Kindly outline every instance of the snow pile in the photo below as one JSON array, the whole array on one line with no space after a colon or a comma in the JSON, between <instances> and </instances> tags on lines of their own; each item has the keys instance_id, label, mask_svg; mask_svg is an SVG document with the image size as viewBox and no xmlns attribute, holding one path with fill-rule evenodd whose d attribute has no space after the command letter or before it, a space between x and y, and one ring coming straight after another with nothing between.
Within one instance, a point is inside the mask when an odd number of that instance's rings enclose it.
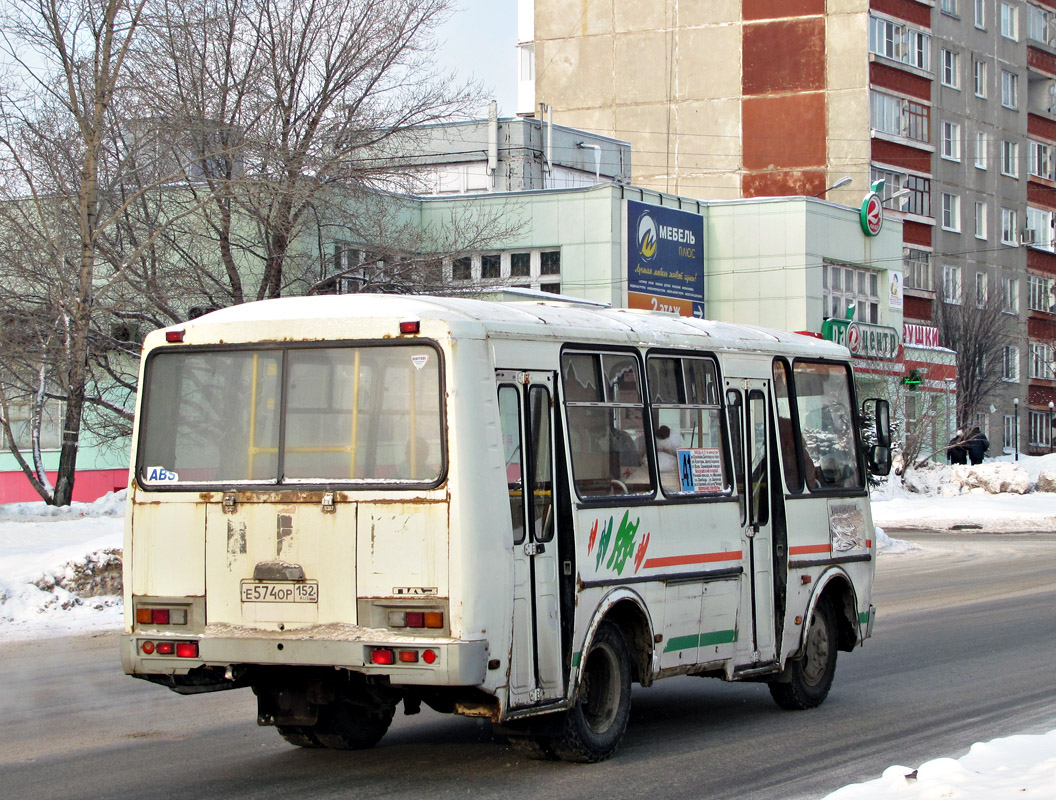
<instances>
[{"instance_id":1,"label":"snow pile","mask_svg":"<svg viewBox=\"0 0 1056 800\"><path fill-rule=\"evenodd\" d=\"M919 545L901 540L889 537L881 527L877 526L875 529L875 535L877 546L877 551L879 554L898 555L921 549Z\"/></svg>"},{"instance_id":2,"label":"snow pile","mask_svg":"<svg viewBox=\"0 0 1056 800\"><path fill-rule=\"evenodd\" d=\"M959 759L941 758L924 763L916 771L900 766L889 767L880 778L865 783L849 785L827 796L824 800L878 800L895 796L909 800L931 800L935 798L957 798L961 800L996 800L1000 798L1044 798L1048 800L1056 796L1056 730L1040 735L1020 735L974 744L966 755Z\"/></svg>"},{"instance_id":3,"label":"snow pile","mask_svg":"<svg viewBox=\"0 0 1056 800\"><path fill-rule=\"evenodd\" d=\"M54 508L41 502L0 505L0 639L20 639L119 628L122 623L122 602L120 594L120 578L125 492L109 494L94 503L76 503L67 508Z\"/></svg>"},{"instance_id":4,"label":"snow pile","mask_svg":"<svg viewBox=\"0 0 1056 800\"><path fill-rule=\"evenodd\" d=\"M989 494L1011 493L1026 494L1032 489L1033 483L1027 470L1012 462L998 461L973 466L961 465L948 466L932 465L911 470L904 476L903 485L910 492L932 496L950 497L979 490Z\"/></svg>"},{"instance_id":5,"label":"snow pile","mask_svg":"<svg viewBox=\"0 0 1056 800\"><path fill-rule=\"evenodd\" d=\"M884 527L943 530L970 529L998 532L1048 531L1056 530L1056 497L1046 489L1052 476L1056 476L1056 455L1030 457L1021 455L1017 462L1009 456L985 462L979 466L934 465L910 471L903 481L893 475L880 487L872 491L873 522Z\"/></svg>"}]
</instances>

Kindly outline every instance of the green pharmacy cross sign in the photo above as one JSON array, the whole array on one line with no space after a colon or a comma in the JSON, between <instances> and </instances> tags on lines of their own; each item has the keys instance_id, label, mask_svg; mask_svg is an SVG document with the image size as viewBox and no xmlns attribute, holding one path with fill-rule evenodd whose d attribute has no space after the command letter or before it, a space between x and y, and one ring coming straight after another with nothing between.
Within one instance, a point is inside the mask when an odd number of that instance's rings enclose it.
<instances>
[{"instance_id":1,"label":"green pharmacy cross sign","mask_svg":"<svg viewBox=\"0 0 1056 800\"><path fill-rule=\"evenodd\" d=\"M822 329L822 337L847 347L853 356L887 360L896 360L900 345L899 331L890 327L832 318L824 321Z\"/></svg>"}]
</instances>

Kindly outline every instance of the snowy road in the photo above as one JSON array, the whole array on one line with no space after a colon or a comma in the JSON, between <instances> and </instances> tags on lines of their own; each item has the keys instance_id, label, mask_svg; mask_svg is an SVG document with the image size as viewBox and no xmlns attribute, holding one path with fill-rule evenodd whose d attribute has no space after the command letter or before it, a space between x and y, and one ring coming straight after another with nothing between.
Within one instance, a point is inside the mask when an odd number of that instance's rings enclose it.
<instances>
[{"instance_id":1,"label":"snowy road","mask_svg":"<svg viewBox=\"0 0 1056 800\"><path fill-rule=\"evenodd\" d=\"M407 796L525 798L589 796L700 798L817 798L848 783L878 776L890 763L919 763L938 754L961 755L972 743L1014 733L1039 732L1056 728L1056 693L1052 679L1052 657L1056 649L1056 534L889 534L921 543L924 552L880 558L875 602L880 610L874 637L863 650L841 655L834 689L825 705L813 712L784 713L773 704L765 687L686 678L663 681L648 690L635 687L630 728L618 758L590 767L522 760L492 734L487 723L424 712L418 717L399 717L379 747L367 752L299 751L284 744L273 730L256 727L254 698L247 690L185 698L121 675L114 635L8 644L0 652L0 780L3 796L24 798L371 797Z\"/></svg>"}]
</instances>

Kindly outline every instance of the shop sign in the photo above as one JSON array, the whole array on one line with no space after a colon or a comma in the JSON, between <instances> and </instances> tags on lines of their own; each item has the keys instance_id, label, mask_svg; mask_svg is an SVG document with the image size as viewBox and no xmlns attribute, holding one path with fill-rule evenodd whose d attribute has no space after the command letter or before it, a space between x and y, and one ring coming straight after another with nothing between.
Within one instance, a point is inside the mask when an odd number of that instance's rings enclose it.
<instances>
[{"instance_id":1,"label":"shop sign","mask_svg":"<svg viewBox=\"0 0 1056 800\"><path fill-rule=\"evenodd\" d=\"M700 214L628 200L626 204L626 237L628 306L673 312L688 316L704 316L704 235L703 218Z\"/></svg>"},{"instance_id":2,"label":"shop sign","mask_svg":"<svg viewBox=\"0 0 1056 800\"><path fill-rule=\"evenodd\" d=\"M868 236L876 236L880 233L883 223L883 211L882 202L879 196L876 192L871 192L865 196L860 209L860 222L863 232Z\"/></svg>"},{"instance_id":3,"label":"shop sign","mask_svg":"<svg viewBox=\"0 0 1056 800\"><path fill-rule=\"evenodd\" d=\"M916 346L921 347L936 348L940 347L939 340L939 329L933 326L919 324L903 323L903 343L908 346Z\"/></svg>"},{"instance_id":4,"label":"shop sign","mask_svg":"<svg viewBox=\"0 0 1056 800\"><path fill-rule=\"evenodd\" d=\"M824 338L847 347L854 357L893 360L897 358L900 345L898 331L890 327L832 318L823 323L822 334Z\"/></svg>"}]
</instances>

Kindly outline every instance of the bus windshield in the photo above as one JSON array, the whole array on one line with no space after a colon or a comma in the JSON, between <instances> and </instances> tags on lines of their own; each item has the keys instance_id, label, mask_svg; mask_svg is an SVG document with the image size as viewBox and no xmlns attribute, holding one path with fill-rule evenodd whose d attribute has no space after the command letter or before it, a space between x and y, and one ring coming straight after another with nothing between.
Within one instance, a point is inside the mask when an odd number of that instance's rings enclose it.
<instances>
[{"instance_id":1,"label":"bus windshield","mask_svg":"<svg viewBox=\"0 0 1056 800\"><path fill-rule=\"evenodd\" d=\"M225 350L164 351L153 355L146 367L137 474L141 484L153 486L244 482L262 484L337 482L354 483L435 483L441 478L444 453L439 353L427 344L414 345L314 347Z\"/></svg>"}]
</instances>

